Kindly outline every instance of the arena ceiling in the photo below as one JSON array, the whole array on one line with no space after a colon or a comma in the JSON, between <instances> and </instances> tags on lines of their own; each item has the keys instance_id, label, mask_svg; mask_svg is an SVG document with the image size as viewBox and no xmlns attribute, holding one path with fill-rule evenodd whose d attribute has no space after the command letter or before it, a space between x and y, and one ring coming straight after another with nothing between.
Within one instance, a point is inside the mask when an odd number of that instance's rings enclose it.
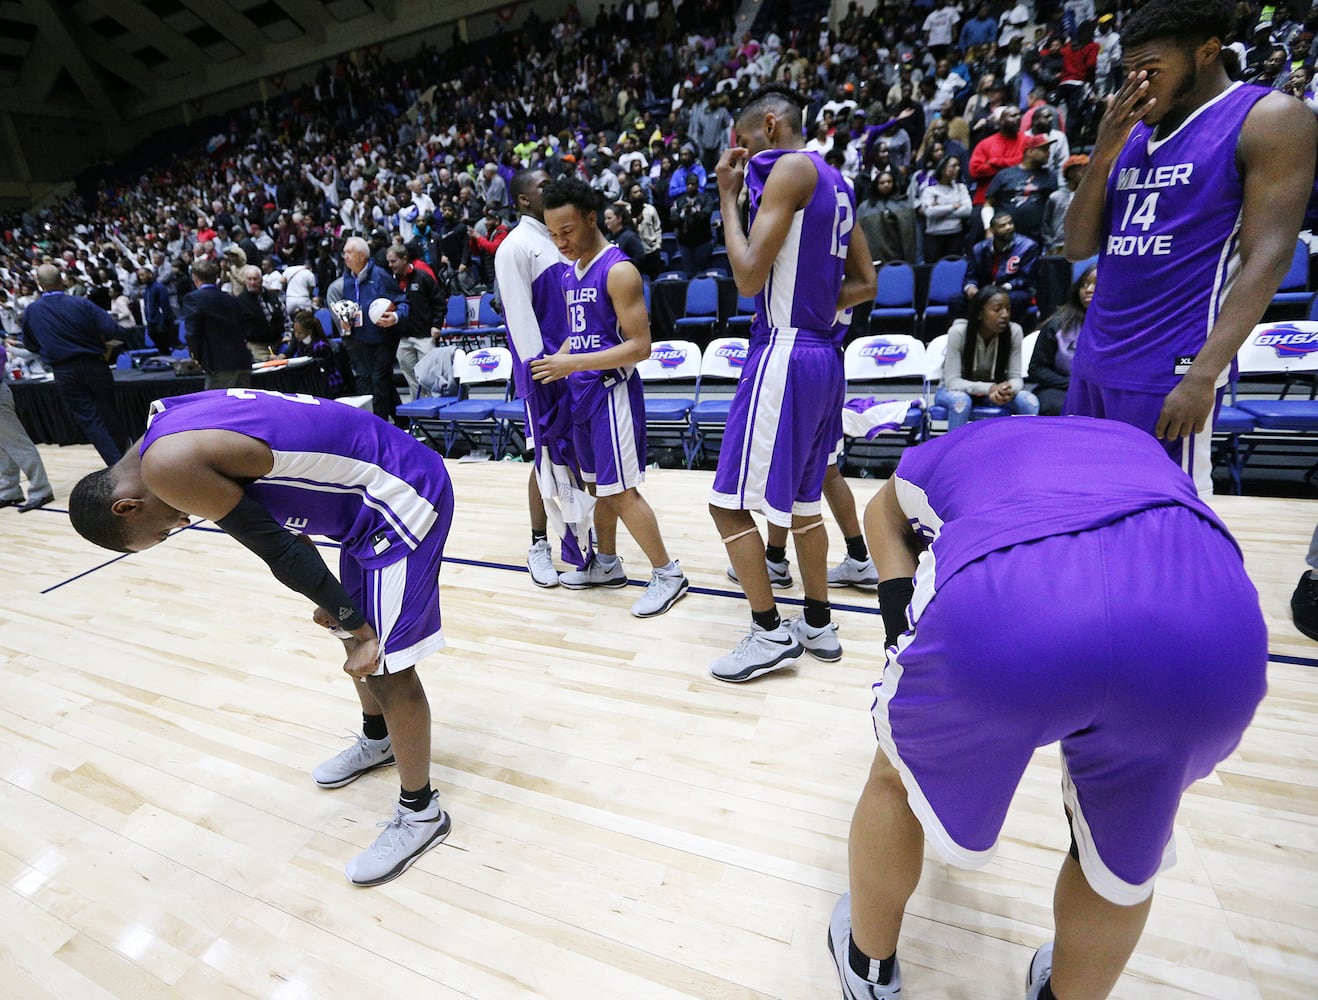
<instances>
[{"instance_id":1,"label":"arena ceiling","mask_svg":"<svg viewBox=\"0 0 1318 1000\"><path fill-rule=\"evenodd\" d=\"M500 5L486 0L0 0L0 112L92 121L114 126L358 48L421 32Z\"/></svg>"}]
</instances>

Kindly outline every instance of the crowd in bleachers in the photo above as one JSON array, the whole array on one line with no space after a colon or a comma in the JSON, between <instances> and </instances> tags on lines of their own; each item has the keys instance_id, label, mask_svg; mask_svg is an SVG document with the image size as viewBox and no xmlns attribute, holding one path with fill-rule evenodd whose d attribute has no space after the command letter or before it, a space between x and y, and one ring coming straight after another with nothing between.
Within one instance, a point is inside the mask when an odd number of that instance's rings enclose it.
<instances>
[{"instance_id":1,"label":"crowd in bleachers","mask_svg":"<svg viewBox=\"0 0 1318 1000\"><path fill-rule=\"evenodd\" d=\"M7 220L0 256L0 324L13 333L36 290L32 268L46 260L63 268L70 289L103 305L124 327L145 326L161 348L177 345L174 317L192 286L188 267L199 258L217 258L231 290L278 303L259 318L283 327L248 340L297 350L292 321L299 310L323 304L342 268L343 240L363 234L382 267L389 246L403 246L445 293L474 294L493 285L493 255L514 219L507 188L516 169L532 166L585 178L611 205L608 228L649 276L676 269L688 277L718 266L719 221L713 167L730 140L731 108L763 82L788 82L809 101L810 145L838 164L856 187L859 221L879 261L923 262L963 256L972 272L993 247L995 214L1010 217L1013 241L1034 246L1027 259L1058 250L1066 204L1086 164L1080 151L1092 141L1101 101L1120 77L1119 26L1127 0L1027 0L953 4L945 0L851 4L841 19L760 23L737 35L732 0L630 1L604 5L591 21L571 7L552 23L530 12L524 26L481 45L423 46L410 61L387 61L371 49L321 67L313 83L237 111L209 143L131 179L108 179L52 208ZM1243 2L1234 58L1238 76L1289 91L1314 106L1312 38L1318 11ZM1011 279L1016 320L1033 307L1035 274ZM959 315L975 291L969 280L951 309Z\"/></svg>"}]
</instances>

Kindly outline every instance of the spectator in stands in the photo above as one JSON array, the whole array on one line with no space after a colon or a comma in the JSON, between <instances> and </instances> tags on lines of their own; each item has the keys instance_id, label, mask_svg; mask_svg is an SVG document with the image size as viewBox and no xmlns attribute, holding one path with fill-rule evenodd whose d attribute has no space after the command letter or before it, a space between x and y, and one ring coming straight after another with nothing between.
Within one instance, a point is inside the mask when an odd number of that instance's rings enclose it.
<instances>
[{"instance_id":1,"label":"spectator in stands","mask_svg":"<svg viewBox=\"0 0 1318 1000\"><path fill-rule=\"evenodd\" d=\"M1031 358L1026 381L1034 385L1039 405L1039 413L1045 415L1061 415L1070 382L1071 369L1076 343L1096 287L1096 265L1090 265L1071 286L1065 303L1046 321L1041 329Z\"/></svg>"},{"instance_id":2,"label":"spectator in stands","mask_svg":"<svg viewBox=\"0 0 1318 1000\"><path fill-rule=\"evenodd\" d=\"M488 208L493 207L498 217L502 218L508 207L509 201L506 181L499 172L497 162L487 161L482 168L475 185L475 196Z\"/></svg>"},{"instance_id":3,"label":"spectator in stands","mask_svg":"<svg viewBox=\"0 0 1318 1000\"><path fill-rule=\"evenodd\" d=\"M268 360L276 353L285 336L285 313L281 297L276 293L264 288L261 268L249 264L244 270L244 291L237 296L247 319L245 337L253 359L257 361Z\"/></svg>"},{"instance_id":4,"label":"spectator in stands","mask_svg":"<svg viewBox=\"0 0 1318 1000\"><path fill-rule=\"evenodd\" d=\"M194 262L191 269L195 290L182 302L181 313L188 349L205 373L205 390L251 386L251 353L246 344L247 313L235 297L219 290L216 283L220 272L219 262L203 259Z\"/></svg>"},{"instance_id":5,"label":"spectator in stands","mask_svg":"<svg viewBox=\"0 0 1318 1000\"><path fill-rule=\"evenodd\" d=\"M633 221L627 203L619 200L607 206L604 212L604 222L607 235L610 241L621 249L642 274L652 278L655 274L648 274L646 270L646 256L644 245Z\"/></svg>"},{"instance_id":6,"label":"spectator in stands","mask_svg":"<svg viewBox=\"0 0 1318 1000\"><path fill-rule=\"evenodd\" d=\"M155 271L151 268L143 267L138 270L138 279L141 290L141 303L142 321L152 342L161 353L169 353L180 345L175 318L167 289L157 279Z\"/></svg>"},{"instance_id":7,"label":"spectator in stands","mask_svg":"<svg viewBox=\"0 0 1318 1000\"><path fill-rule=\"evenodd\" d=\"M732 121L725 95L710 96L703 93L691 108L689 132L699 152L699 156L703 169L707 172L713 169L723 149L727 147Z\"/></svg>"},{"instance_id":8,"label":"spectator in stands","mask_svg":"<svg viewBox=\"0 0 1318 1000\"><path fill-rule=\"evenodd\" d=\"M471 259L469 236L469 226L457 215L457 209L452 201L445 201L441 207L441 217L438 229L438 239L441 252L440 266L446 265L452 269L459 282L465 285L464 281Z\"/></svg>"},{"instance_id":9,"label":"spectator in stands","mask_svg":"<svg viewBox=\"0 0 1318 1000\"><path fill-rule=\"evenodd\" d=\"M945 156L935 168L935 183L922 189L919 211L924 221L924 260L932 262L948 257L962 256L964 249L964 227L973 210L972 200L967 188L960 180L961 167L957 157Z\"/></svg>"},{"instance_id":10,"label":"spectator in stands","mask_svg":"<svg viewBox=\"0 0 1318 1000\"><path fill-rule=\"evenodd\" d=\"M342 274L342 268L333 255L334 243L333 239L326 236L319 241L317 248L317 257L311 266L316 276L317 295L323 303L327 303L327 295L330 284Z\"/></svg>"},{"instance_id":11,"label":"spectator in stands","mask_svg":"<svg viewBox=\"0 0 1318 1000\"><path fill-rule=\"evenodd\" d=\"M957 306L975 297L981 289L991 285L1007 293L1011 300L1013 316L1024 318L1031 311L1037 286L1037 266L1041 251L1038 243L1017 233L1011 214L999 210L993 216L988 237L972 247L968 256L966 282L963 291L964 297Z\"/></svg>"},{"instance_id":12,"label":"spectator in stands","mask_svg":"<svg viewBox=\"0 0 1318 1000\"><path fill-rule=\"evenodd\" d=\"M626 202L639 234L645 251L645 264L641 269L643 274L653 278L662 270L662 260L661 256L663 229L657 209L647 201L644 188L640 182L636 180L627 187Z\"/></svg>"},{"instance_id":13,"label":"spectator in stands","mask_svg":"<svg viewBox=\"0 0 1318 1000\"><path fill-rule=\"evenodd\" d=\"M368 244L360 237L351 237L345 242L343 254L346 269L343 278L343 298L359 305L351 327L343 332L358 389L371 392L373 412L383 419L393 421L398 398L394 385L393 372L396 350L393 327L409 313L406 299L393 276L370 260ZM369 305L379 297L394 301L394 309L375 320L369 316Z\"/></svg>"},{"instance_id":14,"label":"spectator in stands","mask_svg":"<svg viewBox=\"0 0 1318 1000\"><path fill-rule=\"evenodd\" d=\"M1289 75L1286 69L1288 58L1287 50L1281 46L1273 46L1268 52L1267 56L1255 72L1246 77L1246 82L1261 86L1279 89L1284 85Z\"/></svg>"},{"instance_id":15,"label":"spectator in stands","mask_svg":"<svg viewBox=\"0 0 1318 1000\"><path fill-rule=\"evenodd\" d=\"M864 232L873 260L882 262L897 260L913 263L917 261L916 218L908 198L897 190L895 174L890 170L880 172L869 186L866 198L858 203L856 209L856 222Z\"/></svg>"},{"instance_id":16,"label":"spectator in stands","mask_svg":"<svg viewBox=\"0 0 1318 1000\"><path fill-rule=\"evenodd\" d=\"M314 308L313 301L318 294L316 273L308 264L296 263L287 267L282 273L284 284L284 307L287 315L293 316L301 310Z\"/></svg>"},{"instance_id":17,"label":"spectator in stands","mask_svg":"<svg viewBox=\"0 0 1318 1000\"><path fill-rule=\"evenodd\" d=\"M1026 138L1022 162L1018 166L1004 168L996 174L988 189L987 200L993 206L995 213L1004 211L1011 215L1017 233L1038 243L1042 240L1044 213L1049 197L1057 188L1057 178L1047 166L1051 140L1042 135L1030 134Z\"/></svg>"},{"instance_id":18,"label":"spectator in stands","mask_svg":"<svg viewBox=\"0 0 1318 1000\"><path fill-rule=\"evenodd\" d=\"M949 433L970 420L972 405L1001 406L1018 415L1033 415L1039 413L1039 400L1024 388L1021 351L1023 335L1022 326L1012 321L1011 299L1005 289L990 285L976 291L971 300L967 318L955 321L949 329L942 381L935 395L935 403L947 408Z\"/></svg>"},{"instance_id":19,"label":"spectator in stands","mask_svg":"<svg viewBox=\"0 0 1318 1000\"><path fill-rule=\"evenodd\" d=\"M966 52L975 46L987 46L996 42L998 33L997 23L990 15L989 4L981 2L974 9L974 15L962 24L959 39L961 51Z\"/></svg>"},{"instance_id":20,"label":"spectator in stands","mask_svg":"<svg viewBox=\"0 0 1318 1000\"><path fill-rule=\"evenodd\" d=\"M410 247L394 244L387 251L387 266L405 297L408 305L407 315L397 323L394 332L398 340L396 356L405 379L412 399L418 398L418 385L415 370L420 360L434 348L446 313L447 296L431 273L417 266Z\"/></svg>"},{"instance_id":21,"label":"spectator in stands","mask_svg":"<svg viewBox=\"0 0 1318 1000\"><path fill-rule=\"evenodd\" d=\"M670 178L668 189L670 197L674 203L689 192L688 177L696 179L696 192L702 195L706 190L707 177L705 169L697 159L695 149L690 144L682 145L679 155L679 161Z\"/></svg>"},{"instance_id":22,"label":"spectator in stands","mask_svg":"<svg viewBox=\"0 0 1318 1000\"><path fill-rule=\"evenodd\" d=\"M494 258L499 245L507 236L511 229L500 213L498 206L491 204L486 207L482 233L479 228L471 233L470 244L474 268L482 285L488 289L493 287L495 279Z\"/></svg>"},{"instance_id":23,"label":"spectator in stands","mask_svg":"<svg viewBox=\"0 0 1318 1000\"><path fill-rule=\"evenodd\" d=\"M54 493L38 450L17 416L12 391L0 376L0 508L14 506L21 513L44 506L54 500ZM4 338L0 338L0 372L9 372L9 366ZM28 479L28 496L24 497L21 486L20 471Z\"/></svg>"},{"instance_id":24,"label":"spectator in stands","mask_svg":"<svg viewBox=\"0 0 1318 1000\"><path fill-rule=\"evenodd\" d=\"M681 251L683 271L688 278L693 277L708 267L712 256L713 242L712 214L708 203L701 194L697 176L692 172L686 175L684 196L673 207L676 240Z\"/></svg>"},{"instance_id":25,"label":"spectator in stands","mask_svg":"<svg viewBox=\"0 0 1318 1000\"><path fill-rule=\"evenodd\" d=\"M987 136L976 145L971 155L969 169L970 175L977 185L974 196L974 204L980 205L984 204L990 184L1001 170L1020 165L1028 136L1021 133L1021 114L1020 109L1009 104L1002 107L998 114L997 132Z\"/></svg>"},{"instance_id":26,"label":"spectator in stands","mask_svg":"<svg viewBox=\"0 0 1318 1000\"><path fill-rule=\"evenodd\" d=\"M111 302L109 311L121 329L133 329L139 325L137 317L133 313L132 304L118 282L112 282L110 286Z\"/></svg>"},{"instance_id":27,"label":"spectator in stands","mask_svg":"<svg viewBox=\"0 0 1318 1000\"><path fill-rule=\"evenodd\" d=\"M282 345L278 358L291 358L310 357L320 360L327 377L328 394L332 399L344 394L345 384L342 372L336 362L333 345L326 337L323 326L311 310L304 308L293 315L290 339Z\"/></svg>"},{"instance_id":28,"label":"spectator in stands","mask_svg":"<svg viewBox=\"0 0 1318 1000\"><path fill-rule=\"evenodd\" d=\"M1050 195L1045 209L1042 244L1044 253L1061 255L1064 250L1064 227L1065 217L1074 193L1083 177L1089 163L1089 156L1081 154L1069 158L1064 163L1062 173L1064 184Z\"/></svg>"},{"instance_id":29,"label":"spectator in stands","mask_svg":"<svg viewBox=\"0 0 1318 1000\"><path fill-rule=\"evenodd\" d=\"M36 268L36 278L41 291L40 298L28 305L22 318L22 340L26 349L40 355L53 372L55 384L62 401L107 465L112 465L121 457L130 440L118 416L113 379L106 363L114 345L118 345L118 326L107 312L84 298L66 294L63 275L55 264L43 263Z\"/></svg>"},{"instance_id":30,"label":"spectator in stands","mask_svg":"<svg viewBox=\"0 0 1318 1000\"><path fill-rule=\"evenodd\" d=\"M1070 142L1065 133L1057 127L1057 113L1051 106L1041 105L1032 111L1028 130L1030 134L1043 136L1051 141L1049 149L1049 158L1046 164L1056 177L1061 177L1062 165L1070 156Z\"/></svg>"}]
</instances>

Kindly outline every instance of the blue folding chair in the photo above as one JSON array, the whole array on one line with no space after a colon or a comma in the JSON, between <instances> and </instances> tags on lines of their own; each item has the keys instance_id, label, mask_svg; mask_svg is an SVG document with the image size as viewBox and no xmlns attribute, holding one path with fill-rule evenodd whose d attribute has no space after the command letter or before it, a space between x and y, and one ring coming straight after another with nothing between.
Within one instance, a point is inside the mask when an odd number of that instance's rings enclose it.
<instances>
[{"instance_id":1,"label":"blue folding chair","mask_svg":"<svg viewBox=\"0 0 1318 1000\"><path fill-rule=\"evenodd\" d=\"M741 338L716 338L709 343L702 355L700 376L697 382L695 402L691 415L696 436L696 446L689 465L707 457L707 445L714 440L721 441L728 419L736 384L740 379L747 359L748 342Z\"/></svg>"},{"instance_id":2,"label":"blue folding chair","mask_svg":"<svg viewBox=\"0 0 1318 1000\"><path fill-rule=\"evenodd\" d=\"M696 329L702 329L711 334L718 323L719 287L717 278L710 276L692 278L687 287L684 315L673 322L676 330L684 332Z\"/></svg>"},{"instance_id":3,"label":"blue folding chair","mask_svg":"<svg viewBox=\"0 0 1318 1000\"><path fill-rule=\"evenodd\" d=\"M1272 306L1293 306L1310 304L1312 293L1309 289L1308 281L1309 275L1309 251L1308 246L1303 239L1297 239L1290 266L1270 304Z\"/></svg>"},{"instance_id":4,"label":"blue folding chair","mask_svg":"<svg viewBox=\"0 0 1318 1000\"><path fill-rule=\"evenodd\" d=\"M636 370L644 385L646 422L651 448L659 441L677 439L683 451L684 464L690 468L696 452L697 439L691 414L696 402L690 391L698 384L702 365L701 351L696 343L688 341L665 341L653 345L650 357L637 364Z\"/></svg>"},{"instance_id":5,"label":"blue folding chair","mask_svg":"<svg viewBox=\"0 0 1318 1000\"><path fill-rule=\"evenodd\" d=\"M922 316L922 334L927 336L929 318L947 319L950 314L950 305L962 292L964 288L967 263L965 258L947 257L935 262L931 271L926 303Z\"/></svg>"},{"instance_id":6,"label":"blue folding chair","mask_svg":"<svg viewBox=\"0 0 1318 1000\"><path fill-rule=\"evenodd\" d=\"M909 321L909 332L915 334L917 311L915 307L915 272L911 265L902 261L892 261L883 265L878 272L876 297L870 313L871 325L877 321L892 320Z\"/></svg>"},{"instance_id":7,"label":"blue folding chair","mask_svg":"<svg viewBox=\"0 0 1318 1000\"><path fill-rule=\"evenodd\" d=\"M754 298L750 296L739 295L737 303L736 312L725 320L724 327L729 336L747 336L754 317L756 307Z\"/></svg>"}]
</instances>

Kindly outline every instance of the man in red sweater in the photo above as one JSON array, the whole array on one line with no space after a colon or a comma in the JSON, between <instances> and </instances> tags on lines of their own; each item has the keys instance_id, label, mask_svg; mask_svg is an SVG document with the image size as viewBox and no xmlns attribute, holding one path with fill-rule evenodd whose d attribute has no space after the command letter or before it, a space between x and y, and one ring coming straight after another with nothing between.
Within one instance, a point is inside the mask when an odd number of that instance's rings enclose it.
<instances>
[{"instance_id":1,"label":"man in red sweater","mask_svg":"<svg viewBox=\"0 0 1318 1000\"><path fill-rule=\"evenodd\" d=\"M997 133L987 136L976 145L970 157L969 170L971 177L978 183L972 200L976 206L982 206L990 183L1001 169L1019 165L1022 160L1027 136L1021 131L1021 110L1013 105L1006 105L999 113Z\"/></svg>"}]
</instances>

